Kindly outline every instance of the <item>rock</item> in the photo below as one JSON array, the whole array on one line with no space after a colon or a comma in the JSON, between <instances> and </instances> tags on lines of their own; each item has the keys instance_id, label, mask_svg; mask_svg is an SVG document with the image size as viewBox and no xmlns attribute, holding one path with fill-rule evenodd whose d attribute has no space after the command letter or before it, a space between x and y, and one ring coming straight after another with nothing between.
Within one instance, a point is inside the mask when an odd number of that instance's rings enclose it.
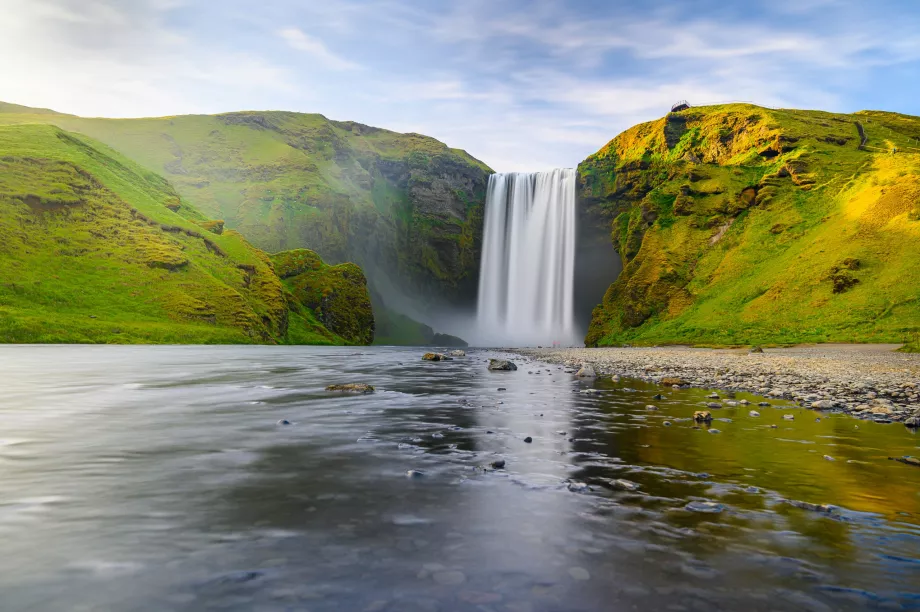
<instances>
[{"instance_id":1,"label":"rock","mask_svg":"<svg viewBox=\"0 0 920 612\"><path fill-rule=\"evenodd\" d=\"M794 420L794 415L790 414L784 414L783 417L783 419L788 420Z\"/></svg>"},{"instance_id":2,"label":"rock","mask_svg":"<svg viewBox=\"0 0 920 612\"><path fill-rule=\"evenodd\" d=\"M714 428L708 431L708 433L713 434L720 434L721 432L722 431Z\"/></svg>"},{"instance_id":3,"label":"rock","mask_svg":"<svg viewBox=\"0 0 920 612\"><path fill-rule=\"evenodd\" d=\"M828 400L820 400L811 403L810 407L813 409L824 410L834 408L835 402Z\"/></svg>"},{"instance_id":4,"label":"rock","mask_svg":"<svg viewBox=\"0 0 920 612\"><path fill-rule=\"evenodd\" d=\"M569 483L567 487L569 491L576 492L585 492L589 490L588 484L581 482L574 481Z\"/></svg>"},{"instance_id":5,"label":"rock","mask_svg":"<svg viewBox=\"0 0 920 612\"><path fill-rule=\"evenodd\" d=\"M413 479L417 478L421 478L425 476L425 472L418 470L409 470L405 473L407 477Z\"/></svg>"},{"instance_id":6,"label":"rock","mask_svg":"<svg viewBox=\"0 0 920 612\"><path fill-rule=\"evenodd\" d=\"M708 423L712 421L712 414L708 411L696 411L693 415L693 420L697 422L704 422Z\"/></svg>"},{"instance_id":7,"label":"rock","mask_svg":"<svg viewBox=\"0 0 920 612\"><path fill-rule=\"evenodd\" d=\"M750 405L751 402L745 399L743 399L738 402L741 405Z\"/></svg>"},{"instance_id":8,"label":"rock","mask_svg":"<svg viewBox=\"0 0 920 612\"><path fill-rule=\"evenodd\" d=\"M725 405L732 407L735 407L739 405L739 402L732 400L727 400L726 402L725 400Z\"/></svg>"},{"instance_id":9,"label":"rock","mask_svg":"<svg viewBox=\"0 0 920 612\"><path fill-rule=\"evenodd\" d=\"M770 407L768 406L772 405L767 402L759 402L758 405L760 407Z\"/></svg>"},{"instance_id":10,"label":"rock","mask_svg":"<svg viewBox=\"0 0 920 612\"><path fill-rule=\"evenodd\" d=\"M579 567L573 567L568 570L569 575L575 580L582 581L586 581L590 579L590 573L586 569Z\"/></svg>"},{"instance_id":11,"label":"rock","mask_svg":"<svg viewBox=\"0 0 920 612\"><path fill-rule=\"evenodd\" d=\"M663 424L664 426L668 427L672 425L671 421L664 421Z\"/></svg>"},{"instance_id":12,"label":"rock","mask_svg":"<svg viewBox=\"0 0 920 612\"><path fill-rule=\"evenodd\" d=\"M695 512L706 513L719 513L724 510L724 506L716 502L702 501L692 501L685 505L685 509Z\"/></svg>"},{"instance_id":13,"label":"rock","mask_svg":"<svg viewBox=\"0 0 920 612\"><path fill-rule=\"evenodd\" d=\"M282 419L277 422L277 425L283 426L292 425L292 424L289 420L285 419Z\"/></svg>"},{"instance_id":14,"label":"rock","mask_svg":"<svg viewBox=\"0 0 920 612\"><path fill-rule=\"evenodd\" d=\"M496 389L498 390L496 391L502 392L507 390L507 388L501 387L500 387Z\"/></svg>"},{"instance_id":15,"label":"rock","mask_svg":"<svg viewBox=\"0 0 920 612\"><path fill-rule=\"evenodd\" d=\"M628 491L632 492L637 490L641 487L638 484L624 479L617 479L612 483L614 487L620 490Z\"/></svg>"},{"instance_id":16,"label":"rock","mask_svg":"<svg viewBox=\"0 0 920 612\"><path fill-rule=\"evenodd\" d=\"M760 413L759 412L755 410L751 410L749 413L749 416L754 417L759 417L760 415Z\"/></svg>"},{"instance_id":17,"label":"rock","mask_svg":"<svg viewBox=\"0 0 920 612\"><path fill-rule=\"evenodd\" d=\"M722 408L722 404L717 402L710 402L706 404L707 409L708 408L715 409L720 409Z\"/></svg>"},{"instance_id":18,"label":"rock","mask_svg":"<svg viewBox=\"0 0 920 612\"><path fill-rule=\"evenodd\" d=\"M709 399L720 399L720 396L716 393L712 393L706 397Z\"/></svg>"},{"instance_id":19,"label":"rock","mask_svg":"<svg viewBox=\"0 0 920 612\"><path fill-rule=\"evenodd\" d=\"M423 355L422 359L428 361L436 361L434 362L453 360L446 355L441 353L436 353L430 352Z\"/></svg>"},{"instance_id":20,"label":"rock","mask_svg":"<svg viewBox=\"0 0 920 612\"><path fill-rule=\"evenodd\" d=\"M683 379L676 377L664 377L659 381L661 385L670 386L683 386L687 384Z\"/></svg>"},{"instance_id":21,"label":"rock","mask_svg":"<svg viewBox=\"0 0 920 612\"><path fill-rule=\"evenodd\" d=\"M611 381L615 383L621 382L620 381L621 379L619 375L614 375L611 377Z\"/></svg>"},{"instance_id":22,"label":"rock","mask_svg":"<svg viewBox=\"0 0 920 612\"><path fill-rule=\"evenodd\" d=\"M656 400L660 400L664 399L664 396L661 394L655 394L652 399Z\"/></svg>"},{"instance_id":23,"label":"rock","mask_svg":"<svg viewBox=\"0 0 920 612\"><path fill-rule=\"evenodd\" d=\"M889 408L890 407L878 405L871 408L869 413L873 414L890 415L894 412Z\"/></svg>"},{"instance_id":24,"label":"rock","mask_svg":"<svg viewBox=\"0 0 920 612\"><path fill-rule=\"evenodd\" d=\"M525 437L523 441L528 444L533 442L533 441L532 437L528 436L526 437Z\"/></svg>"},{"instance_id":25,"label":"rock","mask_svg":"<svg viewBox=\"0 0 920 612\"><path fill-rule=\"evenodd\" d=\"M835 458L831 456L827 455L825 455L822 457L826 460L831 461L835 461Z\"/></svg>"},{"instance_id":26,"label":"rock","mask_svg":"<svg viewBox=\"0 0 920 612\"><path fill-rule=\"evenodd\" d=\"M646 405L645 408L646 410L650 410L654 411L658 410L658 407L653 405Z\"/></svg>"},{"instance_id":27,"label":"rock","mask_svg":"<svg viewBox=\"0 0 920 612\"><path fill-rule=\"evenodd\" d=\"M749 353L754 354L760 354L764 353L764 352L763 348L758 345L755 345L750 349Z\"/></svg>"},{"instance_id":28,"label":"rock","mask_svg":"<svg viewBox=\"0 0 920 612\"><path fill-rule=\"evenodd\" d=\"M905 456L901 457L894 458L890 457L888 458L902 463L916 467L920 467L920 458L915 457L911 456Z\"/></svg>"},{"instance_id":29,"label":"rock","mask_svg":"<svg viewBox=\"0 0 920 612\"><path fill-rule=\"evenodd\" d=\"M909 428L920 428L920 417L913 416L909 418L904 421L905 426Z\"/></svg>"},{"instance_id":30,"label":"rock","mask_svg":"<svg viewBox=\"0 0 920 612\"><path fill-rule=\"evenodd\" d=\"M497 459L499 460L492 461L490 465L491 465L492 468L497 470L502 469L505 467L506 463L504 459Z\"/></svg>"},{"instance_id":31,"label":"rock","mask_svg":"<svg viewBox=\"0 0 920 612\"><path fill-rule=\"evenodd\" d=\"M817 504L796 500L785 500L785 503L794 507L815 512L833 513L836 507L826 504Z\"/></svg>"},{"instance_id":32,"label":"rock","mask_svg":"<svg viewBox=\"0 0 920 612\"><path fill-rule=\"evenodd\" d=\"M376 390L373 386L363 383L347 383L343 384L333 384L326 387L325 391L361 394L367 394L372 393Z\"/></svg>"},{"instance_id":33,"label":"rock","mask_svg":"<svg viewBox=\"0 0 920 612\"><path fill-rule=\"evenodd\" d=\"M592 366L585 364L576 372L575 376L581 378L596 378L597 374Z\"/></svg>"},{"instance_id":34,"label":"rock","mask_svg":"<svg viewBox=\"0 0 920 612\"><path fill-rule=\"evenodd\" d=\"M512 362L507 360L490 358L489 360L488 369L491 371L515 371L519 368Z\"/></svg>"},{"instance_id":35,"label":"rock","mask_svg":"<svg viewBox=\"0 0 920 612\"><path fill-rule=\"evenodd\" d=\"M449 355L455 357L465 357L467 353L463 350L457 349L455 350L450 351Z\"/></svg>"}]
</instances>

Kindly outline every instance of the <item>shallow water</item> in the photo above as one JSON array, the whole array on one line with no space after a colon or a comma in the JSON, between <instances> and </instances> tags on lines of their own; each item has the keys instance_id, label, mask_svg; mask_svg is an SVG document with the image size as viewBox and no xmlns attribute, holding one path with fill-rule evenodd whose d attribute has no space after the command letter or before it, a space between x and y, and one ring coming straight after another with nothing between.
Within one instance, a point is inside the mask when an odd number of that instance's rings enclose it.
<instances>
[{"instance_id":1,"label":"shallow water","mask_svg":"<svg viewBox=\"0 0 920 612\"><path fill-rule=\"evenodd\" d=\"M920 439L899 424L882 425L776 405L714 409L713 434L688 420L709 392L664 390L638 381L581 383L560 368L517 358L518 372L487 372L483 350L444 364L421 362L419 349L230 347L48 347L0 347L0 610L463 610L519 612L553 610L811 610L920 609L920 469L888 460L889 456L920 455ZM327 384L354 380L378 386L373 396L339 396L322 391ZM793 507L785 499L840 506L830 513ZM502 458L505 469L476 469ZM636 491L623 490L617 478L639 485ZM600 395L577 393L594 385Z\"/></svg>"}]
</instances>

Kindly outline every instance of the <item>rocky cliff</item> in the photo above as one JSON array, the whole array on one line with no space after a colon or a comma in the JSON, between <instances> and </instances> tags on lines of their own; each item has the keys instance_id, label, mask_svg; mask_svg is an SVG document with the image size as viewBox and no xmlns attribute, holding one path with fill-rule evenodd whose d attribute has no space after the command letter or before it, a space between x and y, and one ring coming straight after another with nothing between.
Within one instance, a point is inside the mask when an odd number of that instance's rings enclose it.
<instances>
[{"instance_id":1,"label":"rocky cliff","mask_svg":"<svg viewBox=\"0 0 920 612\"><path fill-rule=\"evenodd\" d=\"M848 115L812 111L774 110L748 105L726 105L688 109L627 130L579 166L579 200L583 211L601 220L622 260L623 270L594 312L586 343L592 345L672 343L731 344L848 341L901 342L917 333L920 322L920 168L920 118L881 112L864 112Z\"/></svg>"}]
</instances>

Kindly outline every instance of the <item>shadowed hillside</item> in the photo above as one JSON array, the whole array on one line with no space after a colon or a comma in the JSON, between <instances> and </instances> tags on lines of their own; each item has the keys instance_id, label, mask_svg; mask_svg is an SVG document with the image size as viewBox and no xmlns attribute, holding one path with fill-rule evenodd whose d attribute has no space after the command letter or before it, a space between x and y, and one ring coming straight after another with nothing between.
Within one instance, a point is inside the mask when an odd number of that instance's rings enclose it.
<instances>
[{"instance_id":1,"label":"shadowed hillside","mask_svg":"<svg viewBox=\"0 0 920 612\"><path fill-rule=\"evenodd\" d=\"M771 110L750 105L726 105L687 109L625 131L579 166L581 204L608 222L612 240L623 261L624 270L595 311L587 340L588 345L673 343L736 344L852 341L869 342L901 342L917 336L920 318L920 117L869 111L848 115L811 111Z\"/></svg>"}]
</instances>

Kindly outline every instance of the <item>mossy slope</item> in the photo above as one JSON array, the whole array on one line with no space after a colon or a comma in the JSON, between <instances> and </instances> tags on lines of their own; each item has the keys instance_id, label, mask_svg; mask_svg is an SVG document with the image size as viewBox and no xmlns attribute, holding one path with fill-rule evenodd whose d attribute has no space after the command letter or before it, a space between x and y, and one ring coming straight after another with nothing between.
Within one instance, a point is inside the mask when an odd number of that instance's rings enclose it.
<instances>
[{"instance_id":1,"label":"mossy slope","mask_svg":"<svg viewBox=\"0 0 920 612\"><path fill-rule=\"evenodd\" d=\"M305 249L299 249L275 254L272 258L276 272L294 298L294 303L304 306L312 311L325 327L354 344L371 344L374 339L374 317L366 280L361 268L351 262L332 266L326 265L315 252Z\"/></svg>"},{"instance_id":2,"label":"mossy slope","mask_svg":"<svg viewBox=\"0 0 920 612\"><path fill-rule=\"evenodd\" d=\"M49 125L0 126L0 342L301 343L344 344L347 340L325 328L307 307L293 307L269 257L237 234L209 221L179 196L168 182L98 142Z\"/></svg>"},{"instance_id":3,"label":"mossy slope","mask_svg":"<svg viewBox=\"0 0 920 612\"><path fill-rule=\"evenodd\" d=\"M881 112L864 112L848 115L812 111L772 110L749 105L727 105L689 109L627 130L579 166L581 204L609 221L612 238L625 267L594 313L586 344L593 345L680 343L726 345L809 342L900 342L916 336L920 321L920 118ZM861 148L862 133L869 138Z\"/></svg>"},{"instance_id":4,"label":"mossy slope","mask_svg":"<svg viewBox=\"0 0 920 612\"><path fill-rule=\"evenodd\" d=\"M272 252L308 247L332 264L352 261L364 267L372 281L398 283L402 292L425 299L438 296L461 302L474 300L482 231L482 211L489 168L466 153L419 134L400 134L351 122L330 121L321 115L284 112L244 112L210 116L184 116L144 119L90 119L0 104L0 123L45 122L92 136L170 180L181 196L194 202L207 216L225 220L227 227L238 230L257 247Z\"/></svg>"}]
</instances>

